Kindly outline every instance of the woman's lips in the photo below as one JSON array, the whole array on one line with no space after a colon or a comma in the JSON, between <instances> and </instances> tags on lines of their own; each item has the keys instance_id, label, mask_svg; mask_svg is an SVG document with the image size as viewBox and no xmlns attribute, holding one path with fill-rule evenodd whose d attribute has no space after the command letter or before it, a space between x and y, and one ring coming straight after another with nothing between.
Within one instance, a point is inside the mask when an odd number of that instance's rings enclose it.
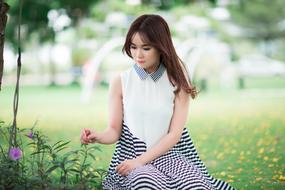
<instances>
[{"instance_id":1,"label":"woman's lips","mask_svg":"<svg viewBox=\"0 0 285 190\"><path fill-rule=\"evenodd\" d=\"M144 64L146 62L144 61L136 61L140 64Z\"/></svg>"}]
</instances>

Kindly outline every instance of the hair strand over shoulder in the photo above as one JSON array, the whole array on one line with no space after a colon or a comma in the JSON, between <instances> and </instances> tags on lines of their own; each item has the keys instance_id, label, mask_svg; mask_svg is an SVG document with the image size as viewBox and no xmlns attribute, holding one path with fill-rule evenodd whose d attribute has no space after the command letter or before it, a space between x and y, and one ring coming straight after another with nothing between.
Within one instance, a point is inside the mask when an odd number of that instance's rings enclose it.
<instances>
[{"instance_id":1,"label":"hair strand over shoulder","mask_svg":"<svg viewBox=\"0 0 285 190\"><path fill-rule=\"evenodd\" d=\"M146 14L140 16L132 23L126 36L125 42L122 50L127 53L128 56L132 58L130 49L132 41L134 34L139 33L140 35L146 43L152 46L158 50L160 54L160 59L161 63L163 63L166 68L167 73L170 81L172 85L176 87L175 94L179 93L182 88L186 93L190 94L192 98L195 98L198 92L197 93L196 87L192 85L186 66L183 62L178 56L176 52L171 38L171 34L167 23L161 16L152 14Z\"/></svg>"}]
</instances>

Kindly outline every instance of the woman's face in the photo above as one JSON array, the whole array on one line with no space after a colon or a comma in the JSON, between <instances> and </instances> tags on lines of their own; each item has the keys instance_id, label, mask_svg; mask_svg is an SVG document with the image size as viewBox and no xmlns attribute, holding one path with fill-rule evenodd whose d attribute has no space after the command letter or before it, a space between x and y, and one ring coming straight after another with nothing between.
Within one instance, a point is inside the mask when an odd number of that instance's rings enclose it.
<instances>
[{"instance_id":1,"label":"woman's face","mask_svg":"<svg viewBox=\"0 0 285 190\"><path fill-rule=\"evenodd\" d=\"M142 38L141 38L139 33L135 33L132 39L132 42L130 48L132 57L137 64L147 72L150 73L154 72L158 68L160 61L160 55L157 49L142 41Z\"/></svg>"}]
</instances>

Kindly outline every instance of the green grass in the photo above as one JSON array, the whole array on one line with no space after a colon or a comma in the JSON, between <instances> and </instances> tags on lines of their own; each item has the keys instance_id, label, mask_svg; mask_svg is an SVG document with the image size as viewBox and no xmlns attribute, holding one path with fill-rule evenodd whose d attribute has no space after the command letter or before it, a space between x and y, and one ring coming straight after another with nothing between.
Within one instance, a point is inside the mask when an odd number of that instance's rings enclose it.
<instances>
[{"instance_id":1,"label":"green grass","mask_svg":"<svg viewBox=\"0 0 285 190\"><path fill-rule=\"evenodd\" d=\"M237 189L248 189L253 190L268 189L285 189L285 116L285 88L273 89L266 89L246 89L242 91L201 93L196 100L191 101L189 117L187 127L202 159L213 176L228 181ZM80 100L80 89L77 87L33 87L25 86L20 88L20 98L18 116L18 127L30 127L37 121L37 128L44 132L54 142L61 140L71 140L71 146L77 149L80 145L79 141L80 129L87 127L93 128L99 131L103 130L107 124L107 108L108 96L107 89L101 88L96 89L93 94L89 103L82 103ZM0 120L4 120L7 123L11 123L13 114L12 109L13 87L4 87L0 94ZM110 161L114 146L101 145L102 153L100 154L101 162L101 166L107 168Z\"/></svg>"}]
</instances>

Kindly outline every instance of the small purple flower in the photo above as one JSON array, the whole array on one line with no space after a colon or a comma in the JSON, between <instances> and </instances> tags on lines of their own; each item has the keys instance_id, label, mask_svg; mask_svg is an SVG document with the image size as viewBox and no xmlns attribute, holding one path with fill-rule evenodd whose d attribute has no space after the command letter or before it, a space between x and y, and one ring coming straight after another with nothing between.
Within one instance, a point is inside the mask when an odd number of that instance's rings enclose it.
<instances>
[{"instance_id":1,"label":"small purple flower","mask_svg":"<svg viewBox=\"0 0 285 190\"><path fill-rule=\"evenodd\" d=\"M9 157L13 160L15 161L16 160L20 159L22 156L22 152L20 148L16 148L12 147L9 152Z\"/></svg>"},{"instance_id":2,"label":"small purple flower","mask_svg":"<svg viewBox=\"0 0 285 190\"><path fill-rule=\"evenodd\" d=\"M28 138L33 139L34 135L33 137L33 132L31 130L27 135Z\"/></svg>"}]
</instances>

